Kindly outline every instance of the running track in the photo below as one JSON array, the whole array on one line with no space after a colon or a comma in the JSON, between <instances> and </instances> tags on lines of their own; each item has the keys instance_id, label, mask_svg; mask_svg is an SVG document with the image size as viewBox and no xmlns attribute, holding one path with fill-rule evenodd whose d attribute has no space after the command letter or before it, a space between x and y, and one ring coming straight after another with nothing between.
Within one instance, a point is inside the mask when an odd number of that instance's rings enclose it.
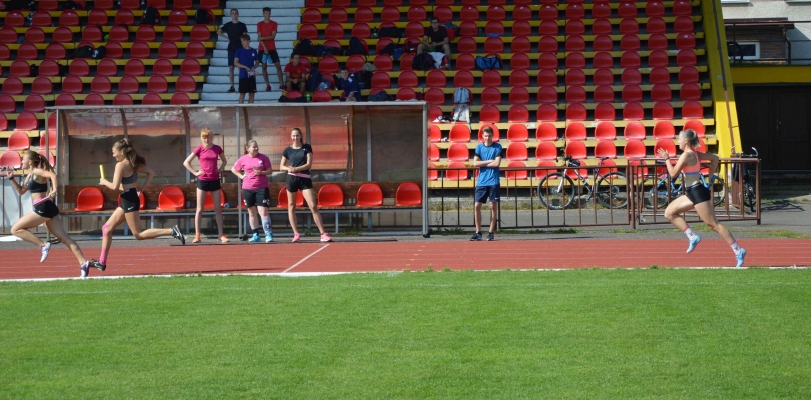
<instances>
[{"instance_id":1,"label":"running track","mask_svg":"<svg viewBox=\"0 0 811 400\"><path fill-rule=\"evenodd\" d=\"M146 247L113 247L105 273L91 268L90 277L180 274L231 274L270 273L286 275L297 274L423 270L430 266L435 270L449 268L454 270L607 268L690 267L735 267L734 256L728 245L719 239L705 239L691 255L684 255L688 241L668 239L631 240L543 238L539 240L499 240L492 242L472 242L435 239L381 242L338 241L328 244L314 242L261 244L235 243L223 245L189 245L185 246L162 244ZM0 250L0 280L79 277L79 270L76 259L62 244L54 246L46 262L38 264L39 252L36 248L21 250ZM744 239L743 243L748 251L745 266L798 267L811 267L811 239ZM99 248L84 248L85 257L98 258Z\"/></svg>"}]
</instances>

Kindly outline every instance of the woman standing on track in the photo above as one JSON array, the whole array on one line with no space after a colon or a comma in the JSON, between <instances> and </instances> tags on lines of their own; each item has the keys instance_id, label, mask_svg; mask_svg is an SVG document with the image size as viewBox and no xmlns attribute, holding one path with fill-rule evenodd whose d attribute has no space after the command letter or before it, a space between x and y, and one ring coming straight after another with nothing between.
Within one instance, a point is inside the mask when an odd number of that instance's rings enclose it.
<instances>
[{"instance_id":1,"label":"woman standing on track","mask_svg":"<svg viewBox=\"0 0 811 400\"><path fill-rule=\"evenodd\" d=\"M250 224L254 234L249 241L254 242L261 242L260 233L264 230L265 242L273 242L271 222L268 212L270 201L270 195L267 176L272 173L271 162L266 155L259 153L258 144L255 140L249 140L245 146L245 154L237 160L231 171L242 181L242 193L244 204L248 211Z\"/></svg>"},{"instance_id":2,"label":"woman standing on track","mask_svg":"<svg viewBox=\"0 0 811 400\"><path fill-rule=\"evenodd\" d=\"M672 201L668 206L665 212L665 217L675 226L683 231L689 239L688 253L692 252L702 239L691 230L681 214L694 208L703 222L720 235L731 247L735 254L737 262L736 267L742 267L746 254L746 250L741 248L728 229L717 221L710 191L701 181L700 163L702 159L711 161L710 171L714 174L719 165L719 158L715 155L704 153L700 154L694 150L699 144L697 133L690 128L679 133L678 143L680 148L683 152L674 166L670 162L667 151L659 148L658 157L666 160L664 163L667 168L669 175L675 179L680 173L684 171L684 180L685 194Z\"/></svg>"},{"instance_id":3,"label":"woman standing on track","mask_svg":"<svg viewBox=\"0 0 811 400\"><path fill-rule=\"evenodd\" d=\"M313 219L321 233L320 242L329 242L333 240L324 229L317 207L313 193L310 171L312 164L312 147L308 144L302 142L302 134L300 128L294 128L291 133L292 145L285 148L280 164L280 169L288 172L286 183L286 188L288 200L288 216L294 235L292 242L299 242L300 236L298 231L295 212L296 204L296 194L300 189L312 213Z\"/></svg>"},{"instance_id":4,"label":"woman standing on track","mask_svg":"<svg viewBox=\"0 0 811 400\"><path fill-rule=\"evenodd\" d=\"M44 242L28 230L44 223L50 232L70 249L80 263L81 277L86 277L90 263L84 256L78 244L65 232L58 209L53 200L57 192L57 179L53 169L45 157L34 151L27 151L22 160L22 168L27 172L25 177L20 184L12 177L12 171L2 171L0 176L8 176L15 190L21 195L30 191L33 202L33 211L25 215L14 224L11 229L12 234L41 248L41 263L47 259L51 245L49 242ZM51 191L48 193L48 181L51 181Z\"/></svg>"},{"instance_id":5,"label":"woman standing on track","mask_svg":"<svg viewBox=\"0 0 811 400\"><path fill-rule=\"evenodd\" d=\"M113 190L122 189L119 198L120 204L102 227L102 252L99 260L92 262L91 266L102 271L106 270L106 260L112 244L112 231L126 221L136 240L146 240L171 235L185 245L185 239L177 225L170 229L149 229L142 231L139 210L141 205L139 196L142 190L149 185L154 176L154 171L147 167L144 158L138 155L130 139L123 139L116 142L112 148L113 156L117 161L112 182L102 178L99 184ZM139 191L137 188L138 173L146 174L147 178Z\"/></svg>"},{"instance_id":6,"label":"woman standing on track","mask_svg":"<svg viewBox=\"0 0 811 400\"><path fill-rule=\"evenodd\" d=\"M196 194L197 202L195 218L195 236L192 243L200 243L200 230L204 205L206 197L206 192L211 192L218 231L218 241L222 243L228 242L228 238L223 234L223 218L221 206L221 195L220 172L224 171L227 163L223 150L220 146L214 145L211 129L205 128L201 130L201 145L195 148L183 163L184 167L198 178ZM191 164L195 157L199 157L200 170L193 170ZM222 162L221 166L217 166L219 158Z\"/></svg>"}]
</instances>

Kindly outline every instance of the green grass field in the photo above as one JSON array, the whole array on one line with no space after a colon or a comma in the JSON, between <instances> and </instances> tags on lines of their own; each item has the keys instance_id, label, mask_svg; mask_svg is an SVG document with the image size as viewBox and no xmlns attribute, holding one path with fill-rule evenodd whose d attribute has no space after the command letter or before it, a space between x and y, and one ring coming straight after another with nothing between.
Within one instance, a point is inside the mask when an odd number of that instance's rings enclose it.
<instances>
[{"instance_id":1,"label":"green grass field","mask_svg":"<svg viewBox=\"0 0 811 400\"><path fill-rule=\"evenodd\" d=\"M248 277L185 277L0 284L0 397L5 398L419 398L810 398L811 386L811 270L681 270L649 269L645 270L588 270L549 272L424 272L344 275L309 278Z\"/></svg>"}]
</instances>

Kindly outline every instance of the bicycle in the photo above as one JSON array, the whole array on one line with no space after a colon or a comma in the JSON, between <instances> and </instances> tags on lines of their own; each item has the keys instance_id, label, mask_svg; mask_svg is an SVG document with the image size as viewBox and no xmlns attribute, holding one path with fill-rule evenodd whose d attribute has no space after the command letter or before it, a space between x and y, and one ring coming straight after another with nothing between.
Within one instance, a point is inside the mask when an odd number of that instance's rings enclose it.
<instances>
[{"instance_id":1,"label":"bicycle","mask_svg":"<svg viewBox=\"0 0 811 400\"><path fill-rule=\"evenodd\" d=\"M579 190L576 194L579 196L583 187L586 191L586 203L593 197L606 208L617 209L627 207L627 191L623 191L621 186L626 184L626 176L623 172L611 171L605 174L600 174L603 164L609 157L600 158L598 165L592 169L592 173L595 178L593 184L589 184L587 179L580 174L581 162L567 155L565 159L568 167L573 167L578 181L577 187L571 178L562 172L553 172L546 175L539 183L537 188L540 201L549 209L558 210L564 209L570 205L575 195L575 189Z\"/></svg>"},{"instance_id":2,"label":"bicycle","mask_svg":"<svg viewBox=\"0 0 811 400\"><path fill-rule=\"evenodd\" d=\"M749 207L751 212L755 212L756 210L757 199L756 186L756 176L751 170L751 168L747 168L745 163L737 163L733 166L732 175L734 180L738 180L740 171L740 169L743 169L743 188L742 186L743 203L745 207ZM756 148L752 147L754 154L743 154L745 153L738 154L738 157L743 158L759 158L759 154Z\"/></svg>"},{"instance_id":3,"label":"bicycle","mask_svg":"<svg viewBox=\"0 0 811 400\"><path fill-rule=\"evenodd\" d=\"M672 200L677 198L684 193L683 178L683 174L679 174L677 178L671 178L667 172L651 176L643 181L643 187L650 187L650 189L644 192L644 204L646 208L651 209L655 206L660 209L666 207ZM700 177L701 183L706 187L711 190L714 207L722 204L725 198L726 188L724 180L714 174L707 183L707 178L703 173ZM657 178L659 180L654 185Z\"/></svg>"}]
</instances>

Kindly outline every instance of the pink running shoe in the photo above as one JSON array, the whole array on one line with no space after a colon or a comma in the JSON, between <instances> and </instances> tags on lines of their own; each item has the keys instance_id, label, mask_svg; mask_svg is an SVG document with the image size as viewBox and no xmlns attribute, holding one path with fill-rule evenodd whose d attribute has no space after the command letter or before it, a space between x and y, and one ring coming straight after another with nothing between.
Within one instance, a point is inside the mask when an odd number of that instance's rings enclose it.
<instances>
[{"instance_id":1,"label":"pink running shoe","mask_svg":"<svg viewBox=\"0 0 811 400\"><path fill-rule=\"evenodd\" d=\"M331 242L332 240L332 238L326 232L322 234L321 233L320 240L322 242Z\"/></svg>"},{"instance_id":2,"label":"pink running shoe","mask_svg":"<svg viewBox=\"0 0 811 400\"><path fill-rule=\"evenodd\" d=\"M294 234L292 241L293 242L295 243L300 241L300 234Z\"/></svg>"}]
</instances>

